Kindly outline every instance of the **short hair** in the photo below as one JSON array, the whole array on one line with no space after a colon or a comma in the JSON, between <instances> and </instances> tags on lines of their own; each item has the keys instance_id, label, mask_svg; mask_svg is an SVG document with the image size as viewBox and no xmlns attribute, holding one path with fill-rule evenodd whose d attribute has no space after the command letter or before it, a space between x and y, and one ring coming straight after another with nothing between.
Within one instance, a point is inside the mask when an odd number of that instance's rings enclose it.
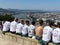
<instances>
[{"instance_id":1,"label":"short hair","mask_svg":"<svg viewBox=\"0 0 60 45\"><path fill-rule=\"evenodd\" d=\"M53 25L54 24L53 21L49 20L47 23L50 25Z\"/></svg>"},{"instance_id":2,"label":"short hair","mask_svg":"<svg viewBox=\"0 0 60 45\"><path fill-rule=\"evenodd\" d=\"M18 18L15 17L14 20L18 21Z\"/></svg>"},{"instance_id":3,"label":"short hair","mask_svg":"<svg viewBox=\"0 0 60 45\"><path fill-rule=\"evenodd\" d=\"M60 22L57 22L57 25L60 26Z\"/></svg>"},{"instance_id":4,"label":"short hair","mask_svg":"<svg viewBox=\"0 0 60 45\"><path fill-rule=\"evenodd\" d=\"M29 24L30 23L29 20L27 20L24 22Z\"/></svg>"},{"instance_id":5,"label":"short hair","mask_svg":"<svg viewBox=\"0 0 60 45\"><path fill-rule=\"evenodd\" d=\"M42 25L43 25L43 20L41 19L39 19L39 24Z\"/></svg>"},{"instance_id":6,"label":"short hair","mask_svg":"<svg viewBox=\"0 0 60 45\"><path fill-rule=\"evenodd\" d=\"M24 22L24 20L22 19L20 19L20 22Z\"/></svg>"},{"instance_id":7,"label":"short hair","mask_svg":"<svg viewBox=\"0 0 60 45\"><path fill-rule=\"evenodd\" d=\"M31 24L35 25L35 21L31 21L33 22Z\"/></svg>"}]
</instances>

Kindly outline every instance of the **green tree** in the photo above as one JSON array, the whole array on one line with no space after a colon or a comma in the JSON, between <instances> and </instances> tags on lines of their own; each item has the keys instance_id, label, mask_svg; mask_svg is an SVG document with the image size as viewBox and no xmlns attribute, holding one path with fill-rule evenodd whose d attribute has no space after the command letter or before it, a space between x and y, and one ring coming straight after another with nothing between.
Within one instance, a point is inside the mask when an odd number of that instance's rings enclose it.
<instances>
[{"instance_id":1,"label":"green tree","mask_svg":"<svg viewBox=\"0 0 60 45\"><path fill-rule=\"evenodd\" d=\"M6 14L5 15L1 15L0 18L0 20L5 20L12 21L14 18L14 16Z\"/></svg>"}]
</instances>

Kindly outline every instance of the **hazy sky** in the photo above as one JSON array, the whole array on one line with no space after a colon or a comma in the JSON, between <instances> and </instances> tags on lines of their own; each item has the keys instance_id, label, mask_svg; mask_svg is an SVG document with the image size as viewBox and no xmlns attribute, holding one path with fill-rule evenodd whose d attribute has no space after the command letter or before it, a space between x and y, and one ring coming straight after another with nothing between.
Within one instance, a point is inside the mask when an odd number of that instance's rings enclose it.
<instances>
[{"instance_id":1,"label":"hazy sky","mask_svg":"<svg viewBox=\"0 0 60 45\"><path fill-rule=\"evenodd\" d=\"M60 0L0 0L0 8L6 8L19 9L32 9L45 10L60 10Z\"/></svg>"}]
</instances>

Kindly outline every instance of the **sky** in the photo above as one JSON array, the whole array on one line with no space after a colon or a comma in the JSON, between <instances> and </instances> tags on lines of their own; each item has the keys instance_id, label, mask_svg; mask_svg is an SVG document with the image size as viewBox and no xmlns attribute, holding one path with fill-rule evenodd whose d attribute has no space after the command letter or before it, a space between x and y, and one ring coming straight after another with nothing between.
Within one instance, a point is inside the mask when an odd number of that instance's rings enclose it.
<instances>
[{"instance_id":1,"label":"sky","mask_svg":"<svg viewBox=\"0 0 60 45\"><path fill-rule=\"evenodd\" d=\"M14 9L25 9L38 10L60 10L60 0L0 0L0 8L11 9L9 8Z\"/></svg>"}]
</instances>

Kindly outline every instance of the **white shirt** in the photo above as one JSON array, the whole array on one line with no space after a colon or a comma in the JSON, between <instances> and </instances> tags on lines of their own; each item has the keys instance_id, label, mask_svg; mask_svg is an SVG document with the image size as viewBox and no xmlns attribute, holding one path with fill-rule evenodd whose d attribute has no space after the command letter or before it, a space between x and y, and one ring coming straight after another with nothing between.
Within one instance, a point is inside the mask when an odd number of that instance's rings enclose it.
<instances>
[{"instance_id":1,"label":"white shirt","mask_svg":"<svg viewBox=\"0 0 60 45\"><path fill-rule=\"evenodd\" d=\"M10 26L10 30L11 32L15 32L16 31L17 23L18 22L14 21L12 22L11 22Z\"/></svg>"},{"instance_id":2,"label":"white shirt","mask_svg":"<svg viewBox=\"0 0 60 45\"><path fill-rule=\"evenodd\" d=\"M28 32L28 25L25 24L22 31L22 35L26 35Z\"/></svg>"},{"instance_id":3,"label":"white shirt","mask_svg":"<svg viewBox=\"0 0 60 45\"><path fill-rule=\"evenodd\" d=\"M17 23L16 33L22 33L23 28L23 24L19 23L18 25Z\"/></svg>"},{"instance_id":4,"label":"white shirt","mask_svg":"<svg viewBox=\"0 0 60 45\"><path fill-rule=\"evenodd\" d=\"M53 30L52 35L52 41L55 43L60 43L60 28L57 28Z\"/></svg>"},{"instance_id":5,"label":"white shirt","mask_svg":"<svg viewBox=\"0 0 60 45\"><path fill-rule=\"evenodd\" d=\"M28 36L30 37L34 36L34 32L35 26L31 24L28 28Z\"/></svg>"},{"instance_id":6,"label":"white shirt","mask_svg":"<svg viewBox=\"0 0 60 45\"><path fill-rule=\"evenodd\" d=\"M10 28L10 22L9 21L5 21L5 23L3 25L3 31L8 31Z\"/></svg>"},{"instance_id":7,"label":"white shirt","mask_svg":"<svg viewBox=\"0 0 60 45\"><path fill-rule=\"evenodd\" d=\"M44 26L43 33L42 40L48 42L51 40L52 32L53 29L51 27L47 26L45 28Z\"/></svg>"}]
</instances>

